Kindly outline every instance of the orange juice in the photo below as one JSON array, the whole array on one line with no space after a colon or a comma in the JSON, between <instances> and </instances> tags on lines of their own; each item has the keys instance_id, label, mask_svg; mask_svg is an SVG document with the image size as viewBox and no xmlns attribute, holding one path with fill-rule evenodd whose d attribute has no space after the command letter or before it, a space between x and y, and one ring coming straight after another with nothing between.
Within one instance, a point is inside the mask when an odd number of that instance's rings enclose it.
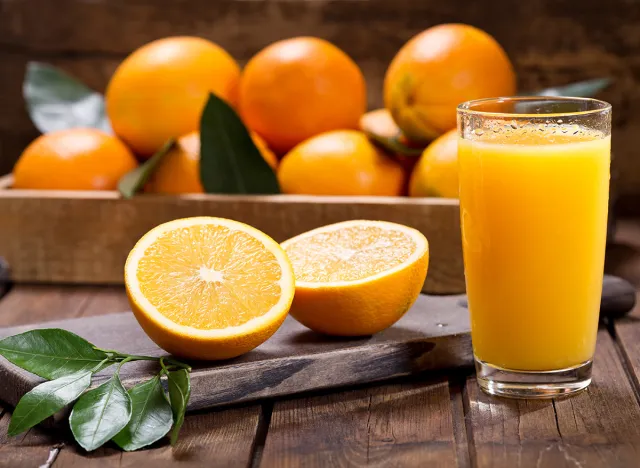
<instances>
[{"instance_id":1,"label":"orange juice","mask_svg":"<svg viewBox=\"0 0 640 468\"><path fill-rule=\"evenodd\" d=\"M473 348L477 359L505 369L532 371L556 370L575 366L590 360L594 354L603 275L607 222L610 158L610 136L575 126L562 126L513 129L507 124L497 131L459 140L460 198L465 271L471 318Z\"/></svg>"}]
</instances>

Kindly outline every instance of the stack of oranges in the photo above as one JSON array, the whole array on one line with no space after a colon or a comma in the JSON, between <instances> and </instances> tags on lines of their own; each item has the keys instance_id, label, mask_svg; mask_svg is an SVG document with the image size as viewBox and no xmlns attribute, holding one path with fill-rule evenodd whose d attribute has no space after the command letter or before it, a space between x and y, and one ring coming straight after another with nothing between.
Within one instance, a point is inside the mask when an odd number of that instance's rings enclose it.
<instances>
[{"instance_id":1,"label":"stack of oranges","mask_svg":"<svg viewBox=\"0 0 640 468\"><path fill-rule=\"evenodd\" d=\"M24 152L14 169L14 188L67 189L114 189L121 176L156 152L172 137L178 140L151 177L145 190L158 193L195 193L204 191L199 178L199 119L210 92L229 103L242 118L262 156L276 172L282 192L292 194L331 195L372 195L457 196L457 141L454 133L456 105L468 99L515 94L515 75L511 63L500 45L489 34L468 25L446 24L427 29L404 45L390 64L384 80L384 109L367 113L367 91L364 76L357 64L344 52L326 40L310 37L299 37L275 42L257 53L242 70L234 58L221 47L203 38L173 37L154 41L136 50L121 63L110 80L106 93L107 111L115 136L97 130L75 129L49 133L38 138ZM374 134L385 137L385 133L409 147L425 149L421 156L408 156L380 148L370 137Z\"/></svg>"}]
</instances>

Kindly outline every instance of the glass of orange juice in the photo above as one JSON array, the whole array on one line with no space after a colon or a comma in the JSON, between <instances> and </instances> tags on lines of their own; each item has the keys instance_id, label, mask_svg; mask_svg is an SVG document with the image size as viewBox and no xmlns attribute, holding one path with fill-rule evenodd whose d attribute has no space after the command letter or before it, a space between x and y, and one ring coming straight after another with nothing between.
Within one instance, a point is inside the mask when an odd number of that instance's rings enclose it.
<instances>
[{"instance_id":1,"label":"glass of orange juice","mask_svg":"<svg viewBox=\"0 0 640 468\"><path fill-rule=\"evenodd\" d=\"M579 391L590 385L592 360L595 349L603 275L609 195L611 107L607 102L583 98L539 97L478 99L458 106L460 207L466 282L478 384L488 394L519 398L550 398Z\"/></svg>"}]
</instances>

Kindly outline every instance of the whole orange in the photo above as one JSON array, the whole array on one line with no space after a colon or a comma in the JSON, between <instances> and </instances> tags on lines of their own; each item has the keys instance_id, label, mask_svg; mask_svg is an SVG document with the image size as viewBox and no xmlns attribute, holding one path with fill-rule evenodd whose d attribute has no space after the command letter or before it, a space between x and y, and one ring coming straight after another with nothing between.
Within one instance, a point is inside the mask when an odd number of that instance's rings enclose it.
<instances>
[{"instance_id":1,"label":"whole orange","mask_svg":"<svg viewBox=\"0 0 640 468\"><path fill-rule=\"evenodd\" d=\"M83 190L114 190L122 176L136 167L137 163L131 152L120 140L97 129L78 128L57 131L42 135L36 139L24 150L13 171L14 181L12 187L22 189Z\"/></svg>"},{"instance_id":2,"label":"whole orange","mask_svg":"<svg viewBox=\"0 0 640 468\"><path fill-rule=\"evenodd\" d=\"M177 137L198 129L202 111L210 91L232 105L236 104L240 69L237 63L224 49L205 39L194 37L171 37L152 42L136 50L123 61L115 72L107 88L106 97L107 112L114 131L140 155L148 157L158 150L168 139Z\"/></svg>"},{"instance_id":3,"label":"whole orange","mask_svg":"<svg viewBox=\"0 0 640 468\"><path fill-rule=\"evenodd\" d=\"M398 163L387 156L374 146L362 132L351 130L339 130L325 133L304 141L291 150L281 161L278 171L278 178L282 192L290 194L331 195L372 195L395 196L401 194L404 180L403 170Z\"/></svg>"},{"instance_id":4,"label":"whole orange","mask_svg":"<svg viewBox=\"0 0 640 468\"><path fill-rule=\"evenodd\" d=\"M200 133L196 131L180 137L175 145L163 158L144 189L149 192L170 194L191 193L205 193L200 180ZM254 143L267 163L275 170L277 166L277 159L258 135L252 132L251 135Z\"/></svg>"},{"instance_id":5,"label":"whole orange","mask_svg":"<svg viewBox=\"0 0 640 468\"><path fill-rule=\"evenodd\" d=\"M412 173L409 186L409 195L413 197L436 197L459 198L458 157L458 139L457 130L453 129L434 140L424 151Z\"/></svg>"},{"instance_id":6,"label":"whole orange","mask_svg":"<svg viewBox=\"0 0 640 468\"><path fill-rule=\"evenodd\" d=\"M456 107L464 101L481 98L514 95L516 90L516 79L512 64L503 49L492 36L477 28L462 24L444 24L430 28L415 36L403 46L392 61L385 75L384 88L384 100L394 119L410 141L427 142L456 126Z\"/></svg>"},{"instance_id":7,"label":"whole orange","mask_svg":"<svg viewBox=\"0 0 640 468\"><path fill-rule=\"evenodd\" d=\"M303 140L327 131L339 129L357 129L359 119L366 109L366 86L362 72L353 60L341 50L327 41L311 37L299 37L273 43L254 56L245 67L240 81L240 111L247 125L261 135L275 152L284 153Z\"/></svg>"}]
</instances>

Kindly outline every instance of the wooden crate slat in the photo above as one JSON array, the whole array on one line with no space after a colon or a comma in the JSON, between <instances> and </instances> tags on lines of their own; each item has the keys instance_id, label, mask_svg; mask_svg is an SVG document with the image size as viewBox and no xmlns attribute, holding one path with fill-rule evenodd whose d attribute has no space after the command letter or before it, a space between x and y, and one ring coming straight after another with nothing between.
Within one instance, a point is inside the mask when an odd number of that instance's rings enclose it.
<instances>
[{"instance_id":1,"label":"wooden crate slat","mask_svg":"<svg viewBox=\"0 0 640 468\"><path fill-rule=\"evenodd\" d=\"M424 291L432 293L459 293L464 291L464 281L460 234L458 201L446 199L417 199L397 197L325 197L285 195L263 196L187 195L178 196L141 195L129 200L122 199L116 192L9 190L0 190L0 253L9 262L13 281L107 284L122 284L124 263L127 255L138 239L150 229L166 221L191 216L215 216L234 219L253 225L280 241L319 226L352 219L384 220L412 226L424 233L430 243L430 266Z\"/></svg>"}]
</instances>

